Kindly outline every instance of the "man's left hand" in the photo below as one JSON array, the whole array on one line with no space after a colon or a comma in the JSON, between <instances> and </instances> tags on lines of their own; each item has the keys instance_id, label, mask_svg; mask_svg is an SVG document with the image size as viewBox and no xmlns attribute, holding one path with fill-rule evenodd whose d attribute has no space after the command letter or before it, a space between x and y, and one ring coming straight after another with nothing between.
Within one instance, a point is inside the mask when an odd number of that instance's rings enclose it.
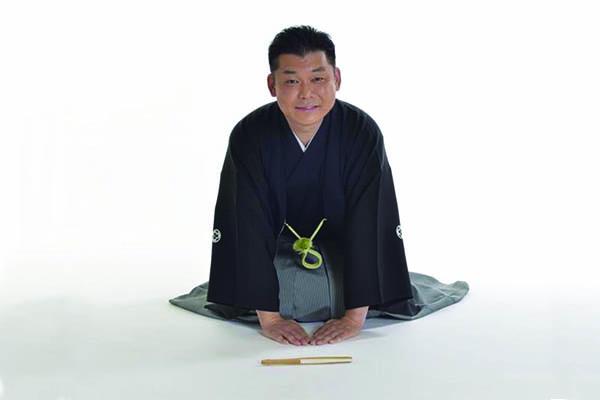
<instances>
[{"instance_id":1,"label":"man's left hand","mask_svg":"<svg viewBox=\"0 0 600 400\"><path fill-rule=\"evenodd\" d=\"M316 345L336 343L358 335L363 327L369 306L347 310L345 316L339 319L332 319L328 321L318 329L315 332L309 342L309 344Z\"/></svg>"}]
</instances>

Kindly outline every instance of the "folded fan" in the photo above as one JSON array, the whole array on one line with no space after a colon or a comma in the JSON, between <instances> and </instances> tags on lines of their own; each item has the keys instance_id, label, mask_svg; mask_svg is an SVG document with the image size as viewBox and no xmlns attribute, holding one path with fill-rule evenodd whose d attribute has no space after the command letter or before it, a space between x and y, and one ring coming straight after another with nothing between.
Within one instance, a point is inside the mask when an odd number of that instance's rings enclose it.
<instances>
[{"instance_id":1,"label":"folded fan","mask_svg":"<svg viewBox=\"0 0 600 400\"><path fill-rule=\"evenodd\" d=\"M352 356L319 356L317 357L302 357L298 358L276 359L265 359L261 360L261 365L289 365L320 364L327 364L348 363L352 362Z\"/></svg>"}]
</instances>

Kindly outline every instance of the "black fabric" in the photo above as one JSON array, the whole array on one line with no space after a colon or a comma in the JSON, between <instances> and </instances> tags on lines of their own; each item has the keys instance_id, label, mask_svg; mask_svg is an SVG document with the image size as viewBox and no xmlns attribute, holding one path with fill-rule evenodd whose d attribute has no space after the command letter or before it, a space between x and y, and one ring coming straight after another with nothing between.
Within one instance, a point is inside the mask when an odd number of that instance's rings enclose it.
<instances>
[{"instance_id":1,"label":"black fabric","mask_svg":"<svg viewBox=\"0 0 600 400\"><path fill-rule=\"evenodd\" d=\"M279 287L273 262L277 237L283 232L285 220L303 236L312 234L322 217L327 219L317 236L336 242L344 254L344 297L346 309L369 305L384 309L412 297L402 238L396 233L400 224L392 175L385 151L383 137L375 121L359 108L337 99L333 108L325 117L317 133L303 155L287 123L276 102L264 105L244 118L233 128L223 166L215 213L214 228L220 231L220 239L213 242L207 301L240 308L279 312ZM296 154L290 143L297 145Z\"/></svg>"},{"instance_id":2,"label":"black fabric","mask_svg":"<svg viewBox=\"0 0 600 400\"><path fill-rule=\"evenodd\" d=\"M286 140L282 140L285 157L283 162L286 179L286 222L300 235L304 237L310 237L324 216L323 208L322 189L323 171L331 119L331 113L327 113L305 152L302 151L296 139L286 123L282 130ZM287 235L291 233L286 226L284 230ZM320 231L317 237L321 238Z\"/></svg>"}]
</instances>

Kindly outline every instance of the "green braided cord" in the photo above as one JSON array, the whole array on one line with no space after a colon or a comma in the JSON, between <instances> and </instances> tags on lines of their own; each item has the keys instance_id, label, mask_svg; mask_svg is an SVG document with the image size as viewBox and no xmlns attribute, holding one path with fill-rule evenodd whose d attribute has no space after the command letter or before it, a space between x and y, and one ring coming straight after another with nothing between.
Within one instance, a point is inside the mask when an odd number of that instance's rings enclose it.
<instances>
[{"instance_id":1,"label":"green braided cord","mask_svg":"<svg viewBox=\"0 0 600 400\"><path fill-rule=\"evenodd\" d=\"M305 268L310 269L317 269L321 266L322 262L322 257L316 250L310 249L302 255L302 264ZM309 253L318 259L317 260L316 262L312 264L310 263L306 260L307 256Z\"/></svg>"},{"instance_id":2,"label":"green braided cord","mask_svg":"<svg viewBox=\"0 0 600 400\"><path fill-rule=\"evenodd\" d=\"M325 220L326 222L326 218L323 218L314 232L310 238L312 241L316 235L321 228L324 222Z\"/></svg>"},{"instance_id":3,"label":"green braided cord","mask_svg":"<svg viewBox=\"0 0 600 400\"><path fill-rule=\"evenodd\" d=\"M301 238L291 226L286 223L284 223L292 232L298 239L302 239Z\"/></svg>"},{"instance_id":4,"label":"green braided cord","mask_svg":"<svg viewBox=\"0 0 600 400\"><path fill-rule=\"evenodd\" d=\"M302 264L305 268L310 269L315 269L319 268L322 263L322 257L317 251L312 248L313 244L312 241L322 226L326 218L323 218L318 226L315 231L310 238L300 237L289 224L285 223L285 224L292 232L298 239L293 243L293 250L302 255ZM316 262L312 264L305 260L308 254L310 254L317 258Z\"/></svg>"}]
</instances>

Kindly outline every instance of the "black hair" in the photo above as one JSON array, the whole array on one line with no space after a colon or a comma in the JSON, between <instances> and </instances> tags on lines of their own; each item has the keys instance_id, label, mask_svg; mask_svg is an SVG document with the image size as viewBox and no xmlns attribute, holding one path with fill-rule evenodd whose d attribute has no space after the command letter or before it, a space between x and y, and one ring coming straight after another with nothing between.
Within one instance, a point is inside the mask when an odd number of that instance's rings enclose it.
<instances>
[{"instance_id":1,"label":"black hair","mask_svg":"<svg viewBox=\"0 0 600 400\"><path fill-rule=\"evenodd\" d=\"M330 37L327 33L319 31L312 27L307 25L293 26L285 29L276 35L269 47L268 54L270 70L272 72L278 68L278 57L282 54L293 54L302 57L310 52L317 51L323 51L329 63L335 68L335 47Z\"/></svg>"}]
</instances>

